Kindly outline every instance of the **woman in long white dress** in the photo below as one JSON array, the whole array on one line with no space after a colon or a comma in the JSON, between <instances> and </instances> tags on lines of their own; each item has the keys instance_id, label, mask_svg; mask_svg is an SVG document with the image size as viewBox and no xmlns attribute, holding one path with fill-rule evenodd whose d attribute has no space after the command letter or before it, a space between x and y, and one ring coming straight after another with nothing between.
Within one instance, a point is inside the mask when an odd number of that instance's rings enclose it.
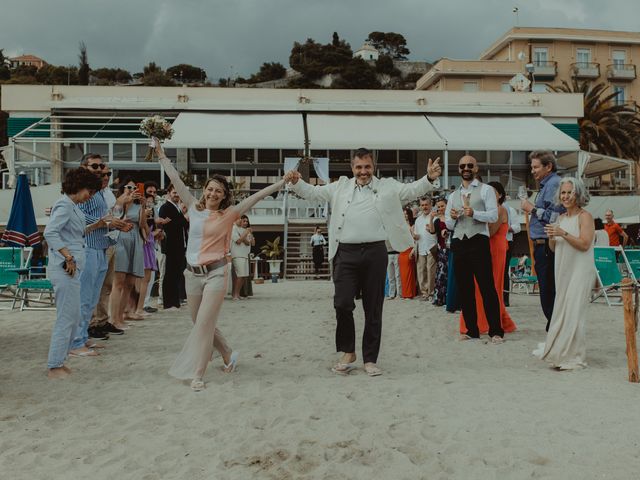
<instances>
[{"instance_id":1,"label":"woman in long white dress","mask_svg":"<svg viewBox=\"0 0 640 480\"><path fill-rule=\"evenodd\" d=\"M549 246L555 253L555 272L556 296L549 330L544 344L540 344L534 355L548 362L554 367L561 370L570 370L586 366L585 322L590 293L595 281L595 271L593 251L594 223L591 214L584 209L589 200L589 195L582 181L571 177L562 178L558 192L558 200L566 209L566 213L560 216L557 223L548 224L544 229L549 238Z\"/></svg>"}]
</instances>

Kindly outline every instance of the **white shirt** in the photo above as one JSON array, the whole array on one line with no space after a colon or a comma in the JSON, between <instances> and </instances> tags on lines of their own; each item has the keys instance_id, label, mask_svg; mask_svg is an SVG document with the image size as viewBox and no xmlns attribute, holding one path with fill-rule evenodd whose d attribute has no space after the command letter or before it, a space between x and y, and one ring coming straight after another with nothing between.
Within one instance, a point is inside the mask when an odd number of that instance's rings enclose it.
<instances>
[{"instance_id":1,"label":"white shirt","mask_svg":"<svg viewBox=\"0 0 640 480\"><path fill-rule=\"evenodd\" d=\"M383 229L386 233L386 239L395 251L404 251L414 245L414 241L406 225L401 205L419 198L434 188L425 177L412 183L405 184L389 178L379 179L373 176L371 184L373 191L373 206L378 215ZM301 197L315 201L327 201L331 203L333 212L329 226L329 259L334 258L340 243L344 241L342 233L346 224L346 211L350 206L354 196L356 179L343 176L337 181L323 186L312 186L301 180L292 186L292 190ZM360 237L359 242L364 241Z\"/></svg>"},{"instance_id":2,"label":"white shirt","mask_svg":"<svg viewBox=\"0 0 640 480\"><path fill-rule=\"evenodd\" d=\"M248 258L251 250L251 245L247 245L243 242L237 243L237 241L244 233L246 229L245 229L234 224L232 229L231 238L230 251L232 258ZM250 241L251 237L250 235L244 239Z\"/></svg>"},{"instance_id":3,"label":"white shirt","mask_svg":"<svg viewBox=\"0 0 640 480\"><path fill-rule=\"evenodd\" d=\"M485 205L486 211L474 210L472 218L479 222L485 223L483 235L489 237L489 223L496 222L498 218L498 206L495 191L490 185L482 183L480 195ZM453 202L449 201L446 208L445 215L445 222L447 227L450 231L454 231L456 222L451 216L451 210ZM480 184L479 180L474 179L466 189L462 183L459 188L463 194L471 194L471 189L478 186Z\"/></svg>"},{"instance_id":4,"label":"white shirt","mask_svg":"<svg viewBox=\"0 0 640 480\"><path fill-rule=\"evenodd\" d=\"M314 234L311 238L310 242L312 246L326 245L327 242L322 234Z\"/></svg>"},{"instance_id":5,"label":"white shirt","mask_svg":"<svg viewBox=\"0 0 640 480\"><path fill-rule=\"evenodd\" d=\"M363 186L355 186L352 199L345 211L344 225L340 239L340 243L354 244L361 243L366 243L387 240L387 235L383 227L382 221L374 205L375 198L371 182L367 185Z\"/></svg>"},{"instance_id":6,"label":"white shirt","mask_svg":"<svg viewBox=\"0 0 640 480\"><path fill-rule=\"evenodd\" d=\"M107 205L107 209L111 209L115 206L116 202L116 198L111 189L112 188L106 188L102 190L103 196Z\"/></svg>"},{"instance_id":7,"label":"white shirt","mask_svg":"<svg viewBox=\"0 0 640 480\"><path fill-rule=\"evenodd\" d=\"M517 212L512 206L504 205L507 211L508 215L508 222L510 229L507 233L507 242L513 242L513 236L521 231L521 226Z\"/></svg>"},{"instance_id":8,"label":"white shirt","mask_svg":"<svg viewBox=\"0 0 640 480\"><path fill-rule=\"evenodd\" d=\"M414 233L420 237L417 239L418 255L425 256L430 253L430 249L437 244L437 239L435 234L431 234L428 230L431 215L424 215L422 212L416 219L414 225Z\"/></svg>"}]
</instances>

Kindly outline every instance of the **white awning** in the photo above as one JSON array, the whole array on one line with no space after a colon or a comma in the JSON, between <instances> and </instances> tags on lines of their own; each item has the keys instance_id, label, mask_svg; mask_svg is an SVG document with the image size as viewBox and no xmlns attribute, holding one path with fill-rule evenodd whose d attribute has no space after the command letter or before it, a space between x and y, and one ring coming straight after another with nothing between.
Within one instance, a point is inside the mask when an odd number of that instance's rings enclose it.
<instances>
[{"instance_id":1,"label":"white awning","mask_svg":"<svg viewBox=\"0 0 640 480\"><path fill-rule=\"evenodd\" d=\"M447 142L448 150L461 150L528 151L541 149L559 151L576 151L580 148L578 142L564 133L541 117L531 116L463 116L428 115L428 119L432 123L436 130Z\"/></svg>"},{"instance_id":2,"label":"white awning","mask_svg":"<svg viewBox=\"0 0 640 480\"><path fill-rule=\"evenodd\" d=\"M406 150L441 150L445 149L445 144L422 114L408 115L387 115L317 114L307 114L307 120L311 149L344 149L348 150L363 147L371 149Z\"/></svg>"},{"instance_id":3,"label":"white awning","mask_svg":"<svg viewBox=\"0 0 640 480\"><path fill-rule=\"evenodd\" d=\"M174 136L163 145L168 148L251 148L274 149L304 149L303 123L301 114L289 113L278 114L270 113L251 114L239 113L180 113L173 124Z\"/></svg>"},{"instance_id":4,"label":"white awning","mask_svg":"<svg viewBox=\"0 0 640 480\"><path fill-rule=\"evenodd\" d=\"M622 169L631 169L633 165L633 161L595 153L581 151L569 153L558 158L558 165L563 168L569 170L577 170L579 176L596 177Z\"/></svg>"}]
</instances>

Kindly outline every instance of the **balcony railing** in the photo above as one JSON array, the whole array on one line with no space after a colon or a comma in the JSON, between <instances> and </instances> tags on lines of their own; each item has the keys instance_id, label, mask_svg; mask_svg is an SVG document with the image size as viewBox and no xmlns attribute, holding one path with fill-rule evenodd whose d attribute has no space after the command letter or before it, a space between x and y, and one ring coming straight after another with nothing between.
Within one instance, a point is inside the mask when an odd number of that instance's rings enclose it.
<instances>
[{"instance_id":1,"label":"balcony railing","mask_svg":"<svg viewBox=\"0 0 640 480\"><path fill-rule=\"evenodd\" d=\"M613 80L628 80L630 81L636 79L637 75L636 70L636 66L633 64L615 64L607 66L607 78Z\"/></svg>"},{"instance_id":2,"label":"balcony railing","mask_svg":"<svg viewBox=\"0 0 640 480\"><path fill-rule=\"evenodd\" d=\"M600 63L582 62L577 62L572 64L571 65L571 73L573 77L580 78L585 78L594 79L600 77Z\"/></svg>"},{"instance_id":3,"label":"balcony railing","mask_svg":"<svg viewBox=\"0 0 640 480\"><path fill-rule=\"evenodd\" d=\"M535 77L542 78L555 78L557 74L557 62L553 61L533 61L534 68L534 72Z\"/></svg>"}]
</instances>

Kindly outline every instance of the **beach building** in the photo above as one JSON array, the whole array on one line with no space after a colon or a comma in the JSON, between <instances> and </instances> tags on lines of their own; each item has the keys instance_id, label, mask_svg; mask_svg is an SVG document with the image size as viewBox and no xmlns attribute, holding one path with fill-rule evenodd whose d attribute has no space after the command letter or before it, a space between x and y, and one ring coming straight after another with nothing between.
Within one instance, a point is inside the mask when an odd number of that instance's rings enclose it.
<instances>
[{"instance_id":1,"label":"beach building","mask_svg":"<svg viewBox=\"0 0 640 480\"><path fill-rule=\"evenodd\" d=\"M8 112L9 145L2 148L9 170L3 175L7 185L18 171L27 171L33 184L56 186L66 168L75 167L84 153L97 152L110 162L116 180L131 176L137 181L155 180L163 187L167 181L157 161L144 162L149 142L137 131L141 120L150 114L162 114L173 122L174 137L166 143L166 152L195 187L214 171L232 177L239 192L254 191L282 176L286 159L302 157L307 142L311 157L327 159L330 180L350 172L350 159L354 150L363 145L375 151L378 175L410 181L425 175L427 159L440 157L445 167L441 181L443 191L459 183L457 160L468 151L481 160L484 181L500 180L514 198L520 184L533 186L526 154L532 150L543 148L576 157L570 168L597 169L597 162L579 165L578 142L562 130L564 125L574 125L583 112L581 95L544 93L331 90L199 88L195 87L69 86L2 85L2 110ZM324 206L293 200L285 206L281 198L265 200L250 213L256 232L273 235L297 230L291 224L309 222L298 234L302 246L310 227L327 222ZM319 182L317 173L310 167L310 182ZM40 217L47 204L36 205L36 216ZM0 220L9 215L0 204ZM306 255L305 247L300 246L300 255Z\"/></svg>"},{"instance_id":2,"label":"beach building","mask_svg":"<svg viewBox=\"0 0 640 480\"><path fill-rule=\"evenodd\" d=\"M15 57L9 59L10 64L13 69L17 68L21 66L35 66L38 70L47 64L44 60L34 55L27 54Z\"/></svg>"}]
</instances>

